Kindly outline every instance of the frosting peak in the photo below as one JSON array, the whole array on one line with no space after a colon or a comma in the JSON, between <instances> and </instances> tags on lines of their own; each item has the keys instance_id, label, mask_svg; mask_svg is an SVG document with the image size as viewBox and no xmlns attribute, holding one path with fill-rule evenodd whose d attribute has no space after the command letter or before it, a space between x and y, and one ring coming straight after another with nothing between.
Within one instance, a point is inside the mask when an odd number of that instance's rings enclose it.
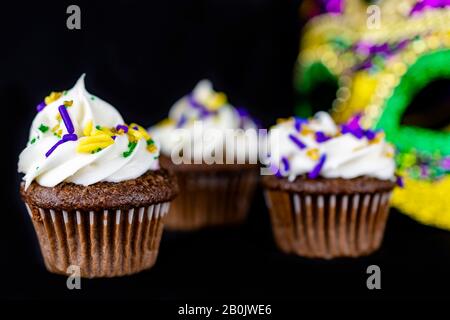
<instances>
[{"instance_id":1,"label":"frosting peak","mask_svg":"<svg viewBox=\"0 0 450 320\"><path fill-rule=\"evenodd\" d=\"M294 180L297 176L306 175L311 179L321 176L325 178L342 178L349 179L361 176L369 176L384 180L394 179L395 165L394 158L394 149L385 141L383 132L364 129L359 125L360 115L357 115L344 124L339 126L335 124L331 117L326 112L319 112L311 119L291 118L280 122L269 131L269 143L271 148L270 162L275 173L280 177L286 177L290 180Z\"/></svg>"},{"instance_id":2,"label":"frosting peak","mask_svg":"<svg viewBox=\"0 0 450 320\"><path fill-rule=\"evenodd\" d=\"M25 174L24 178L26 189L34 179L42 186L52 187L61 182L71 182L83 185L89 185L100 181L119 182L124 180L137 178L148 170L158 169L158 163L159 149L144 129L136 124L125 125L123 119L117 110L108 103L86 91L83 74L72 89L61 92L53 92L48 96L37 107L38 112L33 121L27 146L19 156L18 171Z\"/></svg>"},{"instance_id":3,"label":"frosting peak","mask_svg":"<svg viewBox=\"0 0 450 320\"><path fill-rule=\"evenodd\" d=\"M196 86L191 93L184 96L175 103L169 112L169 117L149 129L151 133L161 144L161 149L163 153L169 156L180 144L188 146L195 144L203 145L206 136L213 140L210 144L219 146L223 144L223 149L226 150L227 146L224 141L225 135L225 131L231 129L256 129L257 127L254 121L249 114L244 108L236 108L229 104L225 94L214 90L210 80L201 80ZM222 133L217 136L209 136L207 131L212 129L218 130ZM256 138L252 141L245 141L252 145L257 143ZM201 129L199 133L196 124L201 121ZM242 135L239 140L247 139ZM235 150L238 152L245 152L245 150ZM185 129L178 131L175 129ZM188 134L184 135L187 130Z\"/></svg>"}]
</instances>

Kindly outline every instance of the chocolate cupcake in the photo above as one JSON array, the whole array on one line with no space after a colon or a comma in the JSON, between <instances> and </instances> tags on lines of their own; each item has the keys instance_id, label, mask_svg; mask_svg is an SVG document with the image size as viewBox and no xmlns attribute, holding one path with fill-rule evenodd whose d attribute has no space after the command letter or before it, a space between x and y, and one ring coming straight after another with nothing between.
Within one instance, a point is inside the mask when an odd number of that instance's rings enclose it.
<instances>
[{"instance_id":1,"label":"chocolate cupcake","mask_svg":"<svg viewBox=\"0 0 450 320\"><path fill-rule=\"evenodd\" d=\"M84 88L84 75L72 89L61 93L53 92L39 106L30 133L30 139L19 160L19 171L25 174L20 191L33 223L40 245L46 267L51 272L65 274L70 265L79 266L82 277L112 277L135 273L151 267L156 262L163 226L163 221L169 209L170 202L177 194L176 180L167 170L159 168L159 148L143 128L136 124L126 125L116 109L101 99L90 94Z\"/></svg>"},{"instance_id":2,"label":"chocolate cupcake","mask_svg":"<svg viewBox=\"0 0 450 320\"><path fill-rule=\"evenodd\" d=\"M160 144L162 153L161 166L172 169L177 175L180 191L179 196L173 203L166 221L167 227L174 230L193 230L207 227L240 224L245 220L256 184L258 175L257 154L257 126L245 109L231 107L225 95L214 91L209 81L203 79L195 88L192 93L180 99L170 110L169 117L148 130ZM227 143L227 135L233 135L233 143Z\"/></svg>"},{"instance_id":3,"label":"chocolate cupcake","mask_svg":"<svg viewBox=\"0 0 450 320\"><path fill-rule=\"evenodd\" d=\"M382 241L389 210L389 199L395 184L393 148L385 142L383 133L379 131L365 130L359 124L360 116L355 116L345 124L338 127L327 113L320 112L311 120L293 118L283 121L272 128L269 134L269 143L271 147L270 163L274 175L264 176L262 180L265 190L266 202L270 212L274 237L279 248L286 253L294 253L302 256L328 259L338 257L355 257L369 254L379 248Z\"/></svg>"}]
</instances>

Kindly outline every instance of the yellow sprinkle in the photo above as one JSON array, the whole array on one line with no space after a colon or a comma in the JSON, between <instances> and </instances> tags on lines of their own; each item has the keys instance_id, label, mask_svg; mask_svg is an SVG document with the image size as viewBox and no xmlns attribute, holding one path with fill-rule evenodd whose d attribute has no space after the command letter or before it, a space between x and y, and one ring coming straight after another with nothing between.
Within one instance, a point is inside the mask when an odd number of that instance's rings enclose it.
<instances>
[{"instance_id":1,"label":"yellow sprinkle","mask_svg":"<svg viewBox=\"0 0 450 320\"><path fill-rule=\"evenodd\" d=\"M131 141L134 141L139 140L143 138L143 139L147 140L151 138L150 136L144 128L134 123L133 123L129 125L128 135ZM134 129L136 127L139 129Z\"/></svg>"},{"instance_id":2,"label":"yellow sprinkle","mask_svg":"<svg viewBox=\"0 0 450 320\"><path fill-rule=\"evenodd\" d=\"M55 119L59 121L62 120L60 113L58 113L55 118L57 118Z\"/></svg>"},{"instance_id":3,"label":"yellow sprinkle","mask_svg":"<svg viewBox=\"0 0 450 320\"><path fill-rule=\"evenodd\" d=\"M54 126L51 130L52 132L56 132L59 128L60 124L58 124Z\"/></svg>"},{"instance_id":4,"label":"yellow sprinkle","mask_svg":"<svg viewBox=\"0 0 450 320\"><path fill-rule=\"evenodd\" d=\"M77 146L76 151L82 153L90 153L99 149L100 148L102 149L107 147L114 143L114 140L109 136L105 134L101 136L94 136L84 137L80 138Z\"/></svg>"},{"instance_id":5,"label":"yellow sprinkle","mask_svg":"<svg viewBox=\"0 0 450 320\"><path fill-rule=\"evenodd\" d=\"M153 153L157 151L157 148L155 144L151 144L147 146L147 150L151 153Z\"/></svg>"},{"instance_id":6,"label":"yellow sprinkle","mask_svg":"<svg viewBox=\"0 0 450 320\"><path fill-rule=\"evenodd\" d=\"M310 148L312 149L308 149L306 153L308 157L312 159L314 161L315 161L319 160L320 156L319 151L317 148Z\"/></svg>"},{"instance_id":7,"label":"yellow sprinkle","mask_svg":"<svg viewBox=\"0 0 450 320\"><path fill-rule=\"evenodd\" d=\"M91 134L93 126L93 124L92 120L89 120L85 126L83 130L83 134L86 136L92 135Z\"/></svg>"},{"instance_id":8,"label":"yellow sprinkle","mask_svg":"<svg viewBox=\"0 0 450 320\"><path fill-rule=\"evenodd\" d=\"M278 118L276 121L277 124L281 124L289 121L293 118Z\"/></svg>"},{"instance_id":9,"label":"yellow sprinkle","mask_svg":"<svg viewBox=\"0 0 450 320\"><path fill-rule=\"evenodd\" d=\"M220 92L221 93L216 93L209 97L205 104L208 108L210 110L217 110L227 102L227 98L225 94Z\"/></svg>"},{"instance_id":10,"label":"yellow sprinkle","mask_svg":"<svg viewBox=\"0 0 450 320\"><path fill-rule=\"evenodd\" d=\"M62 129L60 129L56 132L60 137L62 134Z\"/></svg>"},{"instance_id":11,"label":"yellow sprinkle","mask_svg":"<svg viewBox=\"0 0 450 320\"><path fill-rule=\"evenodd\" d=\"M385 156L389 158L393 158L394 157L394 153L388 151L388 152L385 153Z\"/></svg>"},{"instance_id":12,"label":"yellow sprinkle","mask_svg":"<svg viewBox=\"0 0 450 320\"><path fill-rule=\"evenodd\" d=\"M310 129L305 125L303 125L300 132L301 135L308 135L314 133L314 131Z\"/></svg>"},{"instance_id":13,"label":"yellow sprinkle","mask_svg":"<svg viewBox=\"0 0 450 320\"><path fill-rule=\"evenodd\" d=\"M67 107L69 107L73 105L73 100L67 100L62 103Z\"/></svg>"},{"instance_id":14,"label":"yellow sprinkle","mask_svg":"<svg viewBox=\"0 0 450 320\"><path fill-rule=\"evenodd\" d=\"M379 132L375 135L377 136L368 143L371 144L376 144L381 142L385 137L385 136L384 132Z\"/></svg>"},{"instance_id":15,"label":"yellow sprinkle","mask_svg":"<svg viewBox=\"0 0 450 320\"><path fill-rule=\"evenodd\" d=\"M44 101L46 105L47 105L55 101L61 97L62 96L62 92L52 92L46 97L45 97Z\"/></svg>"}]
</instances>

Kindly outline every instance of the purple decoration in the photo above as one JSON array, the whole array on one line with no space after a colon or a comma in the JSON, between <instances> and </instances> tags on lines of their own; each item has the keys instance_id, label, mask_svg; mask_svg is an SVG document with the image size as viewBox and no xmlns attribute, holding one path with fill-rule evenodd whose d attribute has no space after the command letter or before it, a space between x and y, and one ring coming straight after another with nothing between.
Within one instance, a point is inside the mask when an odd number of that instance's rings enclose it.
<instances>
[{"instance_id":1,"label":"purple decoration","mask_svg":"<svg viewBox=\"0 0 450 320\"><path fill-rule=\"evenodd\" d=\"M330 139L331 138L327 136L327 135L320 131L317 131L315 134L315 138L318 143L322 143Z\"/></svg>"},{"instance_id":2,"label":"purple decoration","mask_svg":"<svg viewBox=\"0 0 450 320\"><path fill-rule=\"evenodd\" d=\"M117 125L116 127L116 131L123 130L124 133L128 133L128 127L125 125Z\"/></svg>"},{"instance_id":3,"label":"purple decoration","mask_svg":"<svg viewBox=\"0 0 450 320\"><path fill-rule=\"evenodd\" d=\"M404 186L404 184L403 177L402 177L398 175L396 177L396 182L397 186L400 186L398 187L403 188Z\"/></svg>"},{"instance_id":4,"label":"purple decoration","mask_svg":"<svg viewBox=\"0 0 450 320\"><path fill-rule=\"evenodd\" d=\"M421 176L424 177L428 177L429 173L428 167L426 165L422 165L420 166Z\"/></svg>"},{"instance_id":5,"label":"purple decoration","mask_svg":"<svg viewBox=\"0 0 450 320\"><path fill-rule=\"evenodd\" d=\"M200 118L203 118L211 114L211 112L202 104L196 101L192 94L188 95L188 101L191 106L192 107L199 110L200 112Z\"/></svg>"},{"instance_id":6,"label":"purple decoration","mask_svg":"<svg viewBox=\"0 0 450 320\"><path fill-rule=\"evenodd\" d=\"M59 112L67 130L69 134L73 134L74 133L74 129L73 124L65 106L64 105L60 105L58 108Z\"/></svg>"},{"instance_id":7,"label":"purple decoration","mask_svg":"<svg viewBox=\"0 0 450 320\"><path fill-rule=\"evenodd\" d=\"M356 137L356 138L360 139L365 136L364 135L364 131L361 127L359 123L359 122L361 118L362 114L358 114L354 116L346 123L341 126L341 130L342 134L350 133Z\"/></svg>"},{"instance_id":8,"label":"purple decoration","mask_svg":"<svg viewBox=\"0 0 450 320\"><path fill-rule=\"evenodd\" d=\"M326 160L326 154L322 154L319 160L310 173L309 171L308 178L310 179L314 179L318 177L321 171Z\"/></svg>"},{"instance_id":9,"label":"purple decoration","mask_svg":"<svg viewBox=\"0 0 450 320\"><path fill-rule=\"evenodd\" d=\"M236 107L236 110L238 114L241 118L246 118L250 117L250 115L247 109L243 107Z\"/></svg>"},{"instance_id":10,"label":"purple decoration","mask_svg":"<svg viewBox=\"0 0 450 320\"><path fill-rule=\"evenodd\" d=\"M134 131L135 130L139 130L138 126L133 126Z\"/></svg>"},{"instance_id":11,"label":"purple decoration","mask_svg":"<svg viewBox=\"0 0 450 320\"><path fill-rule=\"evenodd\" d=\"M290 170L290 166L289 161L287 157L283 156L281 159L282 163L283 163L284 171L287 172Z\"/></svg>"},{"instance_id":12,"label":"purple decoration","mask_svg":"<svg viewBox=\"0 0 450 320\"><path fill-rule=\"evenodd\" d=\"M425 10L429 9L444 8L448 6L450 6L450 0L421 0L423 1L418 1L413 7L410 12L410 16L417 14Z\"/></svg>"},{"instance_id":13,"label":"purple decoration","mask_svg":"<svg viewBox=\"0 0 450 320\"><path fill-rule=\"evenodd\" d=\"M181 115L180 119L179 120L176 125L176 128L180 128L180 127L184 126L185 122L186 124L187 119L185 115Z\"/></svg>"},{"instance_id":14,"label":"purple decoration","mask_svg":"<svg viewBox=\"0 0 450 320\"><path fill-rule=\"evenodd\" d=\"M279 168L277 167L273 164L271 164L270 167L270 169L277 178L281 178L283 177L280 172Z\"/></svg>"},{"instance_id":15,"label":"purple decoration","mask_svg":"<svg viewBox=\"0 0 450 320\"><path fill-rule=\"evenodd\" d=\"M114 140L118 137L114 135L110 137L113 139Z\"/></svg>"},{"instance_id":16,"label":"purple decoration","mask_svg":"<svg viewBox=\"0 0 450 320\"><path fill-rule=\"evenodd\" d=\"M77 135L72 133L73 134L66 134L54 145L46 152L45 156L48 157L49 157L58 146L68 141L76 141L77 139Z\"/></svg>"},{"instance_id":17,"label":"purple decoration","mask_svg":"<svg viewBox=\"0 0 450 320\"><path fill-rule=\"evenodd\" d=\"M45 102L44 101L40 103L39 103L36 108L37 112L41 112L46 106Z\"/></svg>"},{"instance_id":18,"label":"purple decoration","mask_svg":"<svg viewBox=\"0 0 450 320\"><path fill-rule=\"evenodd\" d=\"M376 135L376 132L372 130L369 129L364 132L367 139L370 141L374 139L375 139Z\"/></svg>"},{"instance_id":19,"label":"purple decoration","mask_svg":"<svg viewBox=\"0 0 450 320\"><path fill-rule=\"evenodd\" d=\"M290 140L294 143L301 149L305 149L306 147L306 146L302 141L292 134L288 134L290 135L288 136Z\"/></svg>"},{"instance_id":20,"label":"purple decoration","mask_svg":"<svg viewBox=\"0 0 450 320\"><path fill-rule=\"evenodd\" d=\"M295 117L295 124L294 122L295 129L299 132L300 132L303 124L308 122L308 120L303 118Z\"/></svg>"}]
</instances>

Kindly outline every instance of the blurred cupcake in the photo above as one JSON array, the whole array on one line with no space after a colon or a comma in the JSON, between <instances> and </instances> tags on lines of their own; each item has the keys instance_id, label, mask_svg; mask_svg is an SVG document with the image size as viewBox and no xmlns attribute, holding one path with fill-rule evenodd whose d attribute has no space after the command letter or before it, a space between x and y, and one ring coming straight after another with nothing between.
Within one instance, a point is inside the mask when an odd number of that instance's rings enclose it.
<instances>
[{"instance_id":1,"label":"blurred cupcake","mask_svg":"<svg viewBox=\"0 0 450 320\"><path fill-rule=\"evenodd\" d=\"M169 117L148 130L161 145L161 165L176 172L180 189L179 197L173 203L166 222L168 228L176 230L192 230L204 227L239 224L245 219L256 184L258 174L257 155L257 126L244 108L235 108L228 103L225 94L214 91L210 82L205 80L199 82L193 91L174 104L169 113Z\"/></svg>"},{"instance_id":2,"label":"blurred cupcake","mask_svg":"<svg viewBox=\"0 0 450 320\"><path fill-rule=\"evenodd\" d=\"M62 92L52 92L37 108L38 112L32 124L29 142L20 155L18 169L25 174L20 191L34 225L46 266L50 272L65 274L70 265L79 266L82 277L111 277L135 273L152 266L156 261L163 225L163 219L168 211L170 202L176 195L177 187L173 176L163 169L159 169L158 157L159 151L158 147L143 128L135 124L125 125L121 116L113 106L85 91L83 75L73 89Z\"/></svg>"},{"instance_id":3,"label":"blurred cupcake","mask_svg":"<svg viewBox=\"0 0 450 320\"><path fill-rule=\"evenodd\" d=\"M337 126L326 112L318 112L314 118L309 120L294 118L283 121L272 128L269 133L270 159L274 175L263 176L266 199L269 208L275 240L280 249L287 253L294 253L308 257L328 258L366 255L377 249L381 244L388 215L390 194L395 185L393 149L385 140L382 132L362 129L359 123L360 116L356 116L343 125Z\"/></svg>"}]
</instances>

